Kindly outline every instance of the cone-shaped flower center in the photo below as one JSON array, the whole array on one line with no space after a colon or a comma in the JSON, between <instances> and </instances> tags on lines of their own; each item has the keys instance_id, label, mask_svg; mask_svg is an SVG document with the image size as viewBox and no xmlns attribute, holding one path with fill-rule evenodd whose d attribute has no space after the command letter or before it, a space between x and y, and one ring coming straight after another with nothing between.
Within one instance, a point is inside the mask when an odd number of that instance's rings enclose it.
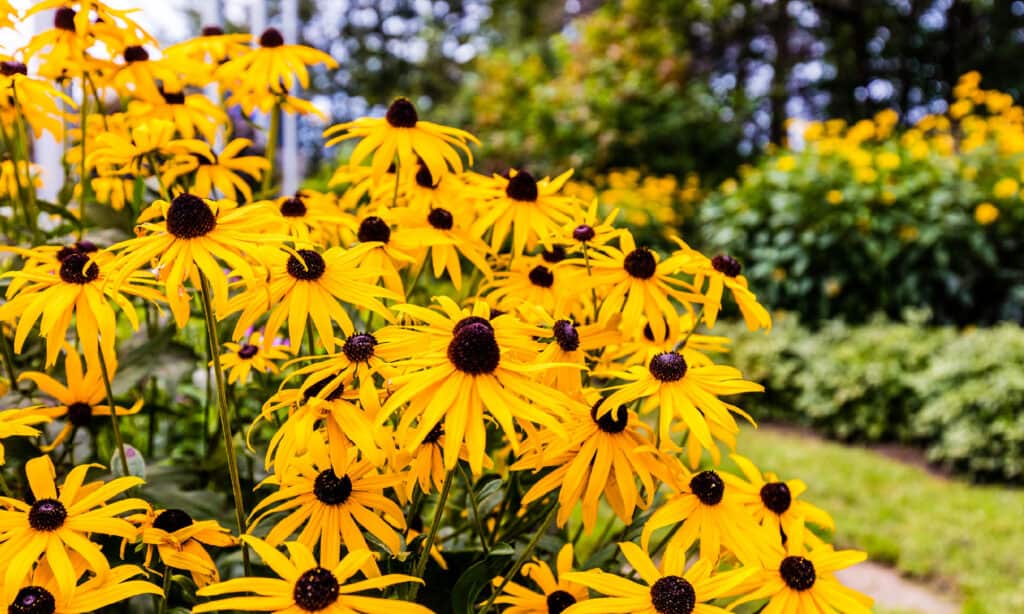
<instances>
[{"instance_id":1,"label":"cone-shaped flower center","mask_svg":"<svg viewBox=\"0 0 1024 614\"><path fill-rule=\"evenodd\" d=\"M125 61L129 63L144 61L149 60L149 54L142 46L129 46L125 48L123 53Z\"/></svg>"},{"instance_id":2,"label":"cone-shaped flower center","mask_svg":"<svg viewBox=\"0 0 1024 614\"><path fill-rule=\"evenodd\" d=\"M723 500L725 486L724 482L716 472L708 470L699 473L690 480L689 486L692 493L705 505L712 506L719 504Z\"/></svg>"},{"instance_id":3,"label":"cone-shaped flower center","mask_svg":"<svg viewBox=\"0 0 1024 614\"><path fill-rule=\"evenodd\" d=\"M611 434L617 434L623 432L626 428L628 424L628 413L626 405L622 405L598 417L598 413L602 404L605 399L601 399L591 408L591 417L602 431Z\"/></svg>"},{"instance_id":4,"label":"cone-shaped flower center","mask_svg":"<svg viewBox=\"0 0 1024 614\"><path fill-rule=\"evenodd\" d=\"M258 354L259 350L258 346L250 344L244 344L238 350L237 354L240 358L248 360L254 357Z\"/></svg>"},{"instance_id":5,"label":"cone-shaped flower center","mask_svg":"<svg viewBox=\"0 0 1024 614\"><path fill-rule=\"evenodd\" d=\"M685 376L688 366L683 356L676 352L664 352L656 355L652 358L649 364L649 371L654 378L663 382L672 382L680 380Z\"/></svg>"},{"instance_id":6,"label":"cone-shaped flower center","mask_svg":"<svg viewBox=\"0 0 1024 614\"><path fill-rule=\"evenodd\" d=\"M282 202L279 208L281 214L286 217L301 217L305 216L307 212L307 208L302 199L297 195Z\"/></svg>"},{"instance_id":7,"label":"cone-shaped flower center","mask_svg":"<svg viewBox=\"0 0 1024 614\"><path fill-rule=\"evenodd\" d=\"M28 586L20 589L15 598L8 608L8 614L53 614L56 610L56 604L54 596L45 588L37 586Z\"/></svg>"},{"instance_id":8,"label":"cone-shaped flower center","mask_svg":"<svg viewBox=\"0 0 1024 614\"><path fill-rule=\"evenodd\" d=\"M472 322L460 328L455 332L447 350L447 355L452 364L462 372L472 375L488 374L493 372L498 366L500 362L500 349L493 330L489 323Z\"/></svg>"},{"instance_id":9,"label":"cone-shaped flower center","mask_svg":"<svg viewBox=\"0 0 1024 614\"><path fill-rule=\"evenodd\" d=\"M719 254L712 258L711 262L714 269L729 277L736 277L742 272L742 266L738 260L729 255Z\"/></svg>"},{"instance_id":10,"label":"cone-shaped flower center","mask_svg":"<svg viewBox=\"0 0 1024 614\"><path fill-rule=\"evenodd\" d=\"M315 478L314 485L314 496L323 503L329 505L339 505L347 501L352 493L353 486L351 480L347 474L339 478L331 468L323 471Z\"/></svg>"},{"instance_id":11,"label":"cone-shaped flower center","mask_svg":"<svg viewBox=\"0 0 1024 614\"><path fill-rule=\"evenodd\" d=\"M660 614L691 614L696 606L696 596L694 588L689 581L680 576L666 576L656 581L650 588L650 596L653 607Z\"/></svg>"},{"instance_id":12,"label":"cone-shaped flower center","mask_svg":"<svg viewBox=\"0 0 1024 614\"><path fill-rule=\"evenodd\" d=\"M525 202L535 202L539 196L538 187L536 181L532 175L525 171L520 171L514 177L510 178L506 189L506 193L508 197L514 200Z\"/></svg>"},{"instance_id":13,"label":"cone-shaped flower center","mask_svg":"<svg viewBox=\"0 0 1024 614\"><path fill-rule=\"evenodd\" d=\"M190 239L203 236L213 231L217 223L215 215L206 202L202 199L192 194L185 193L173 198L166 215L166 223L168 231L174 236L181 239Z\"/></svg>"},{"instance_id":14,"label":"cone-shaped flower center","mask_svg":"<svg viewBox=\"0 0 1024 614\"><path fill-rule=\"evenodd\" d=\"M537 265L529 272L528 277L533 285L544 288L550 288L554 282L554 276L551 270L542 265Z\"/></svg>"},{"instance_id":15,"label":"cone-shaped flower center","mask_svg":"<svg viewBox=\"0 0 1024 614\"><path fill-rule=\"evenodd\" d=\"M788 510L792 503L792 494L787 484L783 482L766 483L760 490L760 497L765 507L777 514L782 514Z\"/></svg>"},{"instance_id":16,"label":"cone-shaped flower center","mask_svg":"<svg viewBox=\"0 0 1024 614\"><path fill-rule=\"evenodd\" d=\"M93 411L92 407L89 403L81 402L76 402L68 405L67 417L70 423L76 427L86 427L90 424Z\"/></svg>"},{"instance_id":17,"label":"cone-shaped flower center","mask_svg":"<svg viewBox=\"0 0 1024 614\"><path fill-rule=\"evenodd\" d=\"M653 254L647 247L639 247L625 256L623 263L623 267L630 276L639 279L650 279L655 275L657 267L657 263Z\"/></svg>"},{"instance_id":18,"label":"cone-shaped flower center","mask_svg":"<svg viewBox=\"0 0 1024 614\"><path fill-rule=\"evenodd\" d=\"M93 281L99 276L99 269L95 262L89 262L89 256L81 252L75 252L65 257L61 264L59 271L59 275L64 282L69 283L83 285Z\"/></svg>"},{"instance_id":19,"label":"cone-shaped flower center","mask_svg":"<svg viewBox=\"0 0 1024 614\"><path fill-rule=\"evenodd\" d=\"M816 578L816 572L813 563L809 560L800 556L788 556L781 561L779 572L782 578L787 585L791 588L798 591L802 591L810 589L815 584Z\"/></svg>"},{"instance_id":20,"label":"cone-shaped flower center","mask_svg":"<svg viewBox=\"0 0 1024 614\"><path fill-rule=\"evenodd\" d=\"M294 255L289 256L286 267L289 275L296 279L306 281L315 281L322 277L326 270L326 264L322 256L314 250L300 249L296 252L301 256L301 260Z\"/></svg>"},{"instance_id":21,"label":"cone-shaped flower center","mask_svg":"<svg viewBox=\"0 0 1024 614\"><path fill-rule=\"evenodd\" d=\"M62 527L67 517L67 511L64 505L60 501L49 498L44 498L36 501L31 507L28 516L28 520L31 527L36 530L45 532L54 531Z\"/></svg>"},{"instance_id":22,"label":"cone-shaped flower center","mask_svg":"<svg viewBox=\"0 0 1024 614\"><path fill-rule=\"evenodd\" d=\"M293 592L294 603L306 612L316 612L324 609L336 602L339 596L340 585L333 573L326 568L316 567L305 572L296 580Z\"/></svg>"},{"instance_id":23,"label":"cone-shaped flower center","mask_svg":"<svg viewBox=\"0 0 1024 614\"><path fill-rule=\"evenodd\" d=\"M557 590L547 595L546 600L548 614L560 614L576 603L575 597L566 591L562 590Z\"/></svg>"},{"instance_id":24,"label":"cone-shaped flower center","mask_svg":"<svg viewBox=\"0 0 1024 614\"><path fill-rule=\"evenodd\" d=\"M578 331L571 321L567 320L557 320L552 328L554 337L560 348L566 352L571 352L577 350L580 344L580 339Z\"/></svg>"},{"instance_id":25,"label":"cone-shaped flower center","mask_svg":"<svg viewBox=\"0 0 1024 614\"><path fill-rule=\"evenodd\" d=\"M415 127L418 121L418 114L413 104L406 98L399 98L394 100L387 110L386 117L387 122L393 127L398 128L411 128Z\"/></svg>"},{"instance_id":26,"label":"cone-shaped flower center","mask_svg":"<svg viewBox=\"0 0 1024 614\"><path fill-rule=\"evenodd\" d=\"M427 219L428 223L434 228L442 230L450 230L453 226L453 215L448 210L441 208L434 208L430 210Z\"/></svg>"},{"instance_id":27,"label":"cone-shaped flower center","mask_svg":"<svg viewBox=\"0 0 1024 614\"><path fill-rule=\"evenodd\" d=\"M59 29L74 32L75 30L75 23L76 11L67 7L62 7L55 12L54 19L54 26Z\"/></svg>"},{"instance_id":28,"label":"cone-shaped flower center","mask_svg":"<svg viewBox=\"0 0 1024 614\"><path fill-rule=\"evenodd\" d=\"M259 42L260 46L266 48L274 48L282 46L284 43L283 37L280 31L275 28L269 28L260 35Z\"/></svg>"},{"instance_id":29,"label":"cone-shaped flower center","mask_svg":"<svg viewBox=\"0 0 1024 614\"><path fill-rule=\"evenodd\" d=\"M349 337L343 345L342 350L348 360L352 362L366 362L373 356L377 342L376 338L371 333L358 333Z\"/></svg>"},{"instance_id":30,"label":"cone-shaped flower center","mask_svg":"<svg viewBox=\"0 0 1024 614\"><path fill-rule=\"evenodd\" d=\"M381 218L377 216L371 216L364 219L361 223L357 233L357 237L360 242L377 242L388 243L391 235L391 230L388 224Z\"/></svg>"},{"instance_id":31,"label":"cone-shaped flower center","mask_svg":"<svg viewBox=\"0 0 1024 614\"><path fill-rule=\"evenodd\" d=\"M183 510L179 509L168 509L161 512L154 520L152 527L171 533L190 526L193 524L193 520L189 514Z\"/></svg>"}]
</instances>

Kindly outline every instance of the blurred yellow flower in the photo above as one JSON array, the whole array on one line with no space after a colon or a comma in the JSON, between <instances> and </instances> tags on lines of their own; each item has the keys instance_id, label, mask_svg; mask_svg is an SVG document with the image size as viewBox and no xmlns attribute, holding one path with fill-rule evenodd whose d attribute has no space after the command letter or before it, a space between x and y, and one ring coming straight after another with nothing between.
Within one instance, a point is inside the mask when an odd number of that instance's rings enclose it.
<instances>
[{"instance_id":1,"label":"blurred yellow flower","mask_svg":"<svg viewBox=\"0 0 1024 614\"><path fill-rule=\"evenodd\" d=\"M996 198L1003 199L1007 199L1013 197L1018 193L1019 185L1015 179L1007 177L997 181L993 187L993 194Z\"/></svg>"},{"instance_id":2,"label":"blurred yellow flower","mask_svg":"<svg viewBox=\"0 0 1024 614\"><path fill-rule=\"evenodd\" d=\"M777 170L784 172L789 172L793 170L796 166L796 161L794 157L789 155L786 155L779 158L776 164Z\"/></svg>"},{"instance_id":3,"label":"blurred yellow flower","mask_svg":"<svg viewBox=\"0 0 1024 614\"><path fill-rule=\"evenodd\" d=\"M997 220L1000 214L1000 210L989 202L983 202L976 207L974 213L975 220L982 225L987 225L991 224Z\"/></svg>"},{"instance_id":4,"label":"blurred yellow flower","mask_svg":"<svg viewBox=\"0 0 1024 614\"><path fill-rule=\"evenodd\" d=\"M829 204L834 205L840 204L843 200L843 195L841 191L836 189L832 189L827 192L826 196L826 200Z\"/></svg>"},{"instance_id":5,"label":"blurred yellow flower","mask_svg":"<svg viewBox=\"0 0 1024 614\"><path fill-rule=\"evenodd\" d=\"M893 170L899 168L901 162L899 154L892 152L881 152L876 157L876 164L879 169L886 170Z\"/></svg>"}]
</instances>

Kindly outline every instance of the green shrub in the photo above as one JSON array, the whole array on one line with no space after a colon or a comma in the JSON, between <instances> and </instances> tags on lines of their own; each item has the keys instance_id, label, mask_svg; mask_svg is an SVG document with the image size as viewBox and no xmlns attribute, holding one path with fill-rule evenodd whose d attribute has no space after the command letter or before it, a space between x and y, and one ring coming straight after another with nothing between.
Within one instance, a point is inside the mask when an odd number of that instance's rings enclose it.
<instances>
[{"instance_id":1,"label":"green shrub","mask_svg":"<svg viewBox=\"0 0 1024 614\"><path fill-rule=\"evenodd\" d=\"M748 408L756 419L807 425L830 437L847 441L872 442L895 441L924 447L929 460L983 480L1024 481L1024 353L1024 329L1008 324L988 329L969 329L962 333L953 328L925 326L923 315L911 315L906 324L877 320L859 327L834 321L814 332L797 324L794 317L781 317L770 335L740 331L734 343L732 361L749 376L763 381L768 390Z\"/></svg>"},{"instance_id":2,"label":"green shrub","mask_svg":"<svg viewBox=\"0 0 1024 614\"><path fill-rule=\"evenodd\" d=\"M857 323L880 311L896 319L907 306L930 307L937 323L971 324L1024 319L1024 207L1020 189L1024 159L1024 111L1004 94L977 89L976 76L966 76L957 89L960 99L946 116L927 116L911 129L898 131L896 114L890 111L850 126L838 120L808 124L802 148L781 148L741 171L739 179L727 181L699 207L699 227L713 229L701 238L707 252L728 247L741 260L752 285L767 304L799 313L803 322L815 324L836 316Z\"/></svg>"}]
</instances>

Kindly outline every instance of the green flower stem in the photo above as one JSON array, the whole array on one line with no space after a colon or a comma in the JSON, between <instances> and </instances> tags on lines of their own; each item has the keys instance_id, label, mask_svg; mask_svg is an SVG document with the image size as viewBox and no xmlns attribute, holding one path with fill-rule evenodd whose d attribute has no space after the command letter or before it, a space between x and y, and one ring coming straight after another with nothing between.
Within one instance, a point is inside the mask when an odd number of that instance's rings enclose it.
<instances>
[{"instance_id":1,"label":"green flower stem","mask_svg":"<svg viewBox=\"0 0 1024 614\"><path fill-rule=\"evenodd\" d=\"M474 526L479 538L484 555L489 554L490 549L488 543L488 537L483 525L483 520L480 514L479 504L474 491L472 477L461 463L457 465L466 484L467 494L473 514Z\"/></svg>"},{"instance_id":2,"label":"green flower stem","mask_svg":"<svg viewBox=\"0 0 1024 614\"><path fill-rule=\"evenodd\" d=\"M34 224L30 214L26 198L24 198L20 172L17 167L18 157L11 139L4 128L0 125L0 137L5 149L12 157L14 168L14 175L16 191L18 195L17 201L21 204L21 210L27 228L34 228ZM35 232L33 229L33 239L35 239Z\"/></svg>"},{"instance_id":3,"label":"green flower stem","mask_svg":"<svg viewBox=\"0 0 1024 614\"><path fill-rule=\"evenodd\" d=\"M18 151L25 163L25 194L27 198L25 205L30 214L33 239L36 244L40 243L38 223L38 208L35 187L32 180L29 147L28 133L25 127L25 119L18 98L16 89L12 96L18 118L14 128ZM14 170L16 178L20 173L16 164Z\"/></svg>"},{"instance_id":4,"label":"green flower stem","mask_svg":"<svg viewBox=\"0 0 1024 614\"><path fill-rule=\"evenodd\" d=\"M168 202L171 200L170 194L159 174L159 163L156 157L156 154L151 152L147 155L147 159L151 168L153 175L156 179L162 199Z\"/></svg>"},{"instance_id":5,"label":"green flower stem","mask_svg":"<svg viewBox=\"0 0 1024 614\"><path fill-rule=\"evenodd\" d=\"M447 473L435 510L432 524L424 542L422 551L414 569L413 575L418 578L422 578L439 530L443 517L445 505L451 489L455 472L452 470ZM412 593L410 601L414 601L419 589L419 583L412 586Z\"/></svg>"},{"instance_id":6,"label":"green flower stem","mask_svg":"<svg viewBox=\"0 0 1024 614\"><path fill-rule=\"evenodd\" d=\"M540 540L547 531L554 520L559 506L556 500L552 505L545 519L523 551L516 560L512 567L507 574L504 574L501 582L493 591L489 599L480 610L480 614L486 614L492 607L496 599L501 593L505 587L519 572L522 567L532 554Z\"/></svg>"},{"instance_id":7,"label":"green flower stem","mask_svg":"<svg viewBox=\"0 0 1024 614\"><path fill-rule=\"evenodd\" d=\"M122 468L125 476L129 475L129 471L127 457L124 444L119 425L111 382L102 346L98 351L102 377L111 414L111 422L114 436L118 451L119 458L122 464ZM68 443L73 446L73 441Z\"/></svg>"},{"instance_id":8,"label":"green flower stem","mask_svg":"<svg viewBox=\"0 0 1024 614\"><path fill-rule=\"evenodd\" d=\"M679 343L678 347L681 351L681 349L685 348L686 344L697 328L700 323L700 319L704 311L705 306L706 305L702 303L695 317L693 325L681 342Z\"/></svg>"},{"instance_id":9,"label":"green flower stem","mask_svg":"<svg viewBox=\"0 0 1024 614\"><path fill-rule=\"evenodd\" d=\"M278 135L280 131L281 113L281 103L279 98L275 103L271 111L270 120L265 150L266 156L270 166L263 178L261 186L261 190L264 196L267 196L272 186L276 164L276 155Z\"/></svg>"},{"instance_id":10,"label":"green flower stem","mask_svg":"<svg viewBox=\"0 0 1024 614\"><path fill-rule=\"evenodd\" d=\"M80 107L81 149L80 174L80 183L81 189L80 193L79 230L78 237L80 241L83 238L86 219L86 206L90 184L87 174L86 159L87 155L87 125L88 77L87 73L83 72L82 82L83 96Z\"/></svg>"},{"instance_id":11,"label":"green flower stem","mask_svg":"<svg viewBox=\"0 0 1024 614\"><path fill-rule=\"evenodd\" d=\"M164 614L167 610L169 605L171 586L172 573L170 568L165 563L163 574L163 598L160 602L158 612L160 614Z\"/></svg>"},{"instance_id":12,"label":"green flower stem","mask_svg":"<svg viewBox=\"0 0 1024 614\"><path fill-rule=\"evenodd\" d=\"M10 498L14 498L13 494L8 485L3 475L2 471L0 471L0 490L6 497Z\"/></svg>"},{"instance_id":13,"label":"green flower stem","mask_svg":"<svg viewBox=\"0 0 1024 614\"><path fill-rule=\"evenodd\" d=\"M17 375L14 363L12 350L2 326L0 326L0 351L3 355L5 367L11 388L17 390Z\"/></svg>"},{"instance_id":14,"label":"green flower stem","mask_svg":"<svg viewBox=\"0 0 1024 614\"><path fill-rule=\"evenodd\" d=\"M241 488L238 465L233 442L227 395L220 355L220 343L212 308L210 284L204 273L200 271L201 293L208 343L211 353L218 394L218 409L231 482L238 528L240 537L246 533L246 519L243 496ZM244 541L241 545L245 575L252 576L248 550Z\"/></svg>"}]
</instances>

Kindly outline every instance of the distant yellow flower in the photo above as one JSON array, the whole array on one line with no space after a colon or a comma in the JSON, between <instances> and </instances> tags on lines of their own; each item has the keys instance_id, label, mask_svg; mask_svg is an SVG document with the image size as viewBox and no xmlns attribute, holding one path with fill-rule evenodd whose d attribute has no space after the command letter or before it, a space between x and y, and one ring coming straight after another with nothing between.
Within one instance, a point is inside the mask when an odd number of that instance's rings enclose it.
<instances>
[{"instance_id":1,"label":"distant yellow flower","mask_svg":"<svg viewBox=\"0 0 1024 614\"><path fill-rule=\"evenodd\" d=\"M975 220L982 225L989 225L993 223L998 219L1000 212L998 208L988 202L983 202L976 207L974 213Z\"/></svg>"},{"instance_id":2,"label":"distant yellow flower","mask_svg":"<svg viewBox=\"0 0 1024 614\"><path fill-rule=\"evenodd\" d=\"M892 152L882 152L876 155L876 164L879 169L886 170L894 170L899 168L901 162L899 154Z\"/></svg>"},{"instance_id":3,"label":"distant yellow flower","mask_svg":"<svg viewBox=\"0 0 1024 614\"><path fill-rule=\"evenodd\" d=\"M330 55L308 46L293 44L286 44L280 31L270 28L261 34L258 40L259 46L221 65L216 71L216 77L229 87L254 93L268 92L277 95L284 94L298 86L309 88L309 77L308 66L322 64L330 68L337 68L337 63ZM244 110L251 111L251 106L242 104Z\"/></svg>"},{"instance_id":4,"label":"distant yellow flower","mask_svg":"<svg viewBox=\"0 0 1024 614\"><path fill-rule=\"evenodd\" d=\"M40 433L38 426L49 422L53 419L48 410L37 406L17 409L7 409L0 411L0 466L5 465L5 452L3 442L5 438L18 436L27 437L38 437Z\"/></svg>"},{"instance_id":5,"label":"distant yellow flower","mask_svg":"<svg viewBox=\"0 0 1024 614\"><path fill-rule=\"evenodd\" d=\"M855 179L860 183L873 183L877 180L878 174L873 168L857 168L854 173Z\"/></svg>"},{"instance_id":6,"label":"distant yellow flower","mask_svg":"<svg viewBox=\"0 0 1024 614\"><path fill-rule=\"evenodd\" d=\"M776 164L776 168L780 171L785 172L789 172L796 168L796 160L793 156L789 155L784 155L777 160Z\"/></svg>"},{"instance_id":7,"label":"distant yellow flower","mask_svg":"<svg viewBox=\"0 0 1024 614\"><path fill-rule=\"evenodd\" d=\"M996 182L993 188L993 194L996 198L1003 199L1008 199L1017 195L1019 188L1019 184L1014 178L1005 177Z\"/></svg>"},{"instance_id":8,"label":"distant yellow flower","mask_svg":"<svg viewBox=\"0 0 1024 614\"><path fill-rule=\"evenodd\" d=\"M834 205L840 204L843 200L843 195L840 190L832 189L827 192L826 196L826 200L829 204Z\"/></svg>"}]
</instances>

